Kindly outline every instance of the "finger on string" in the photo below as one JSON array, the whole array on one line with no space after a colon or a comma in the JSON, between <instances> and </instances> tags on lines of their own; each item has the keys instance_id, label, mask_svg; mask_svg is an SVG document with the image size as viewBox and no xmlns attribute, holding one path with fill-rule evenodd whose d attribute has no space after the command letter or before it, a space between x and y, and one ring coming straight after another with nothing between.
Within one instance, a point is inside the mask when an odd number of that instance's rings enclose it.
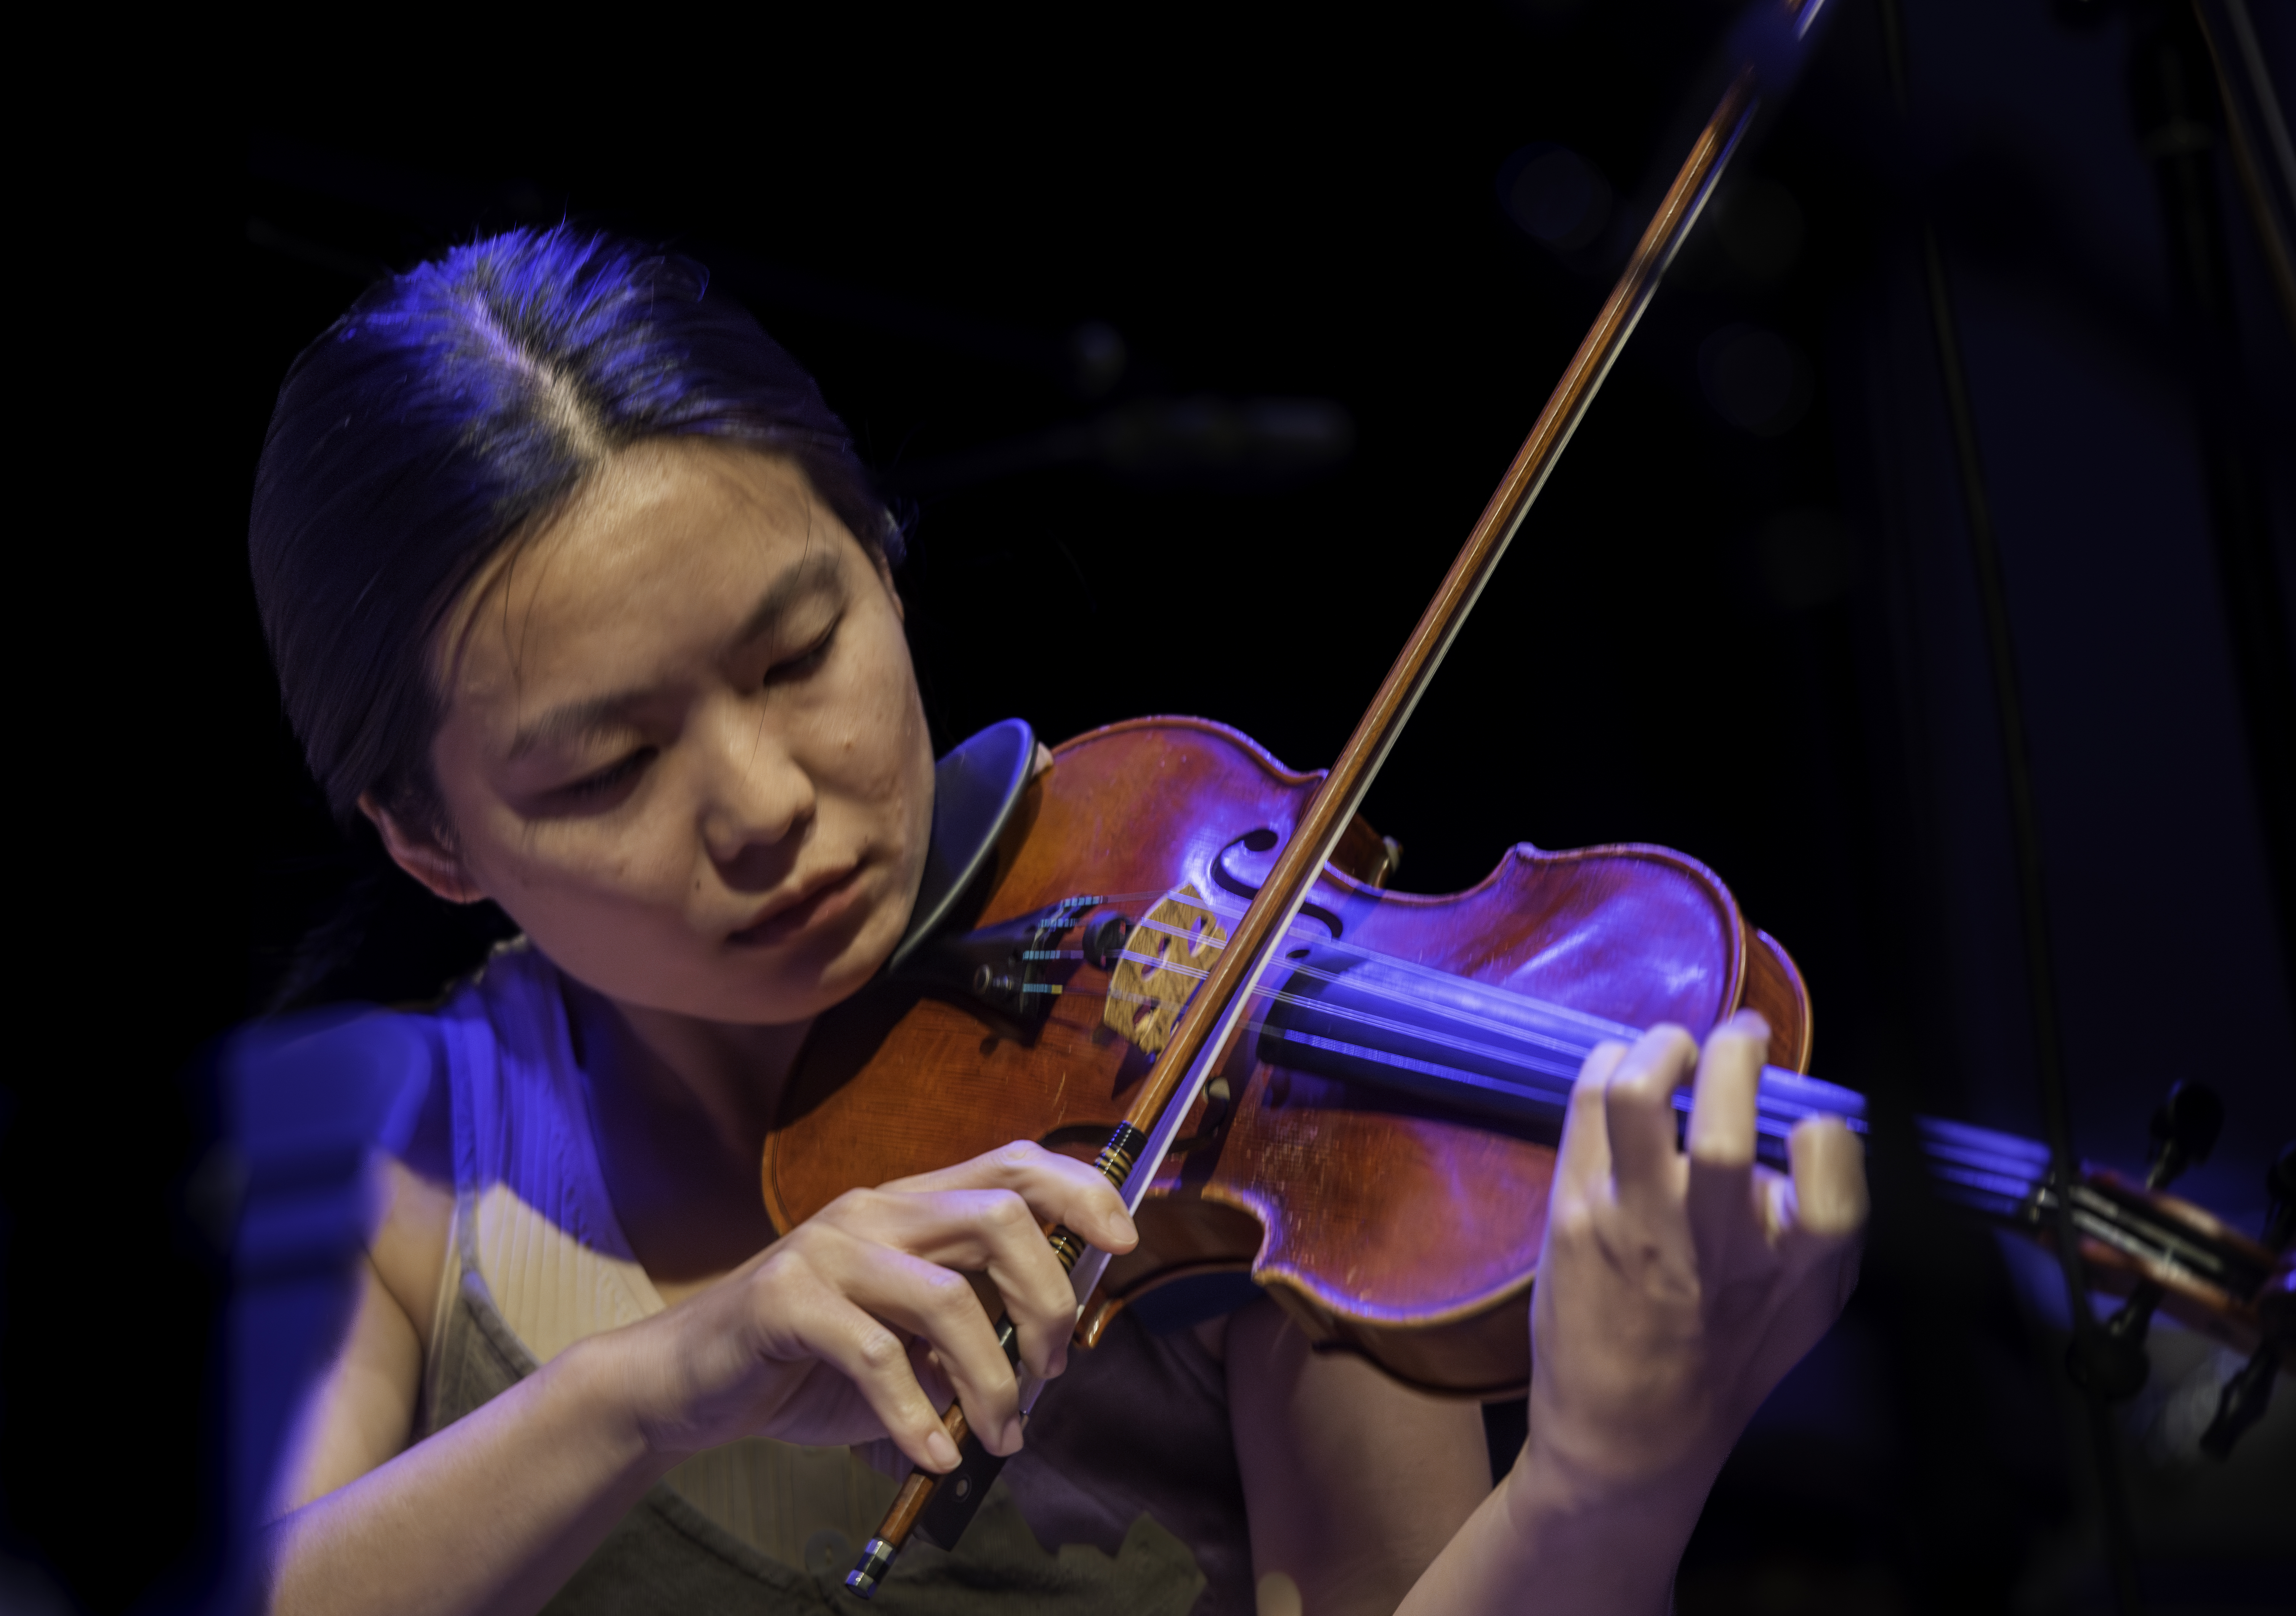
<instances>
[{"instance_id":1,"label":"finger on string","mask_svg":"<svg viewBox=\"0 0 2296 1616\"><path fill-rule=\"evenodd\" d=\"M1574 1196L1582 1197L1610 1175L1611 1157L1603 1095L1610 1079L1628 1052L1628 1046L1615 1041L1602 1042L1587 1056L1569 1096L1564 1125L1557 1153L1556 1185Z\"/></svg>"},{"instance_id":2,"label":"finger on string","mask_svg":"<svg viewBox=\"0 0 2296 1616\"><path fill-rule=\"evenodd\" d=\"M1020 1140L950 1168L894 1181L880 1186L888 1193L915 1194L952 1190L1003 1189L1021 1194L1041 1222L1062 1224L1100 1249L1120 1254L1136 1245L1137 1233L1119 1195L1105 1177L1091 1165L1046 1150L1032 1141Z\"/></svg>"},{"instance_id":3,"label":"finger on string","mask_svg":"<svg viewBox=\"0 0 2296 1616\"><path fill-rule=\"evenodd\" d=\"M1685 1143L1692 1158L1718 1166L1750 1167L1755 1156L1757 1109L1761 1070L1767 1055L1770 1034L1767 1021L1756 1012L1742 1009L1710 1033L1698 1062Z\"/></svg>"},{"instance_id":4,"label":"finger on string","mask_svg":"<svg viewBox=\"0 0 2296 1616\"><path fill-rule=\"evenodd\" d=\"M1650 1207L1674 1202L1680 1193L1681 1157L1677 1144L1673 1094L1692 1069L1699 1051L1688 1033L1679 1027L1662 1023L1645 1031L1620 1062L1604 1087L1605 1114L1617 1195L1621 1205Z\"/></svg>"},{"instance_id":5,"label":"finger on string","mask_svg":"<svg viewBox=\"0 0 2296 1616\"><path fill-rule=\"evenodd\" d=\"M964 1275L891 1249L853 1240L833 1253L825 1251L821 1259L832 1283L848 1300L882 1321L929 1342L964 1410L970 1424L993 1453L1008 1454L1019 1448L1021 1435L1017 1374L997 1342L993 1325ZM901 1358L901 1372L914 1382L905 1349Z\"/></svg>"},{"instance_id":6,"label":"finger on string","mask_svg":"<svg viewBox=\"0 0 2296 1616\"><path fill-rule=\"evenodd\" d=\"M1792 1194L1790 1227L1801 1237L1827 1246L1851 1243L1862 1233L1870 1207L1863 1144L1838 1116L1806 1117L1795 1126L1788 1139Z\"/></svg>"},{"instance_id":7,"label":"finger on string","mask_svg":"<svg viewBox=\"0 0 2296 1616\"><path fill-rule=\"evenodd\" d=\"M1755 1226L1756 1208L1752 1189L1760 1071L1767 1050L1769 1029L1759 1013L1742 1010L1710 1033L1698 1063L1685 1141L1689 1159L1688 1204L1693 1235L1702 1254L1724 1255Z\"/></svg>"}]
</instances>

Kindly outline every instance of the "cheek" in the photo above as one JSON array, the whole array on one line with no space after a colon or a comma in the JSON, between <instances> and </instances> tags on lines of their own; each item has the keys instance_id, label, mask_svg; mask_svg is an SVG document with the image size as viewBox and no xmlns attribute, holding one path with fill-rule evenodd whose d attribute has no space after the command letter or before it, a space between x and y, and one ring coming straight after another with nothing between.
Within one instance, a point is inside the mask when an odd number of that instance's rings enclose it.
<instances>
[{"instance_id":1,"label":"cheek","mask_svg":"<svg viewBox=\"0 0 2296 1616\"><path fill-rule=\"evenodd\" d=\"M904 793L921 747L930 766L930 753L916 685L898 620L889 610L872 615L865 640L829 704L838 721L832 730L847 775L857 784L866 783L873 799L890 803Z\"/></svg>"},{"instance_id":2,"label":"cheek","mask_svg":"<svg viewBox=\"0 0 2296 1616\"><path fill-rule=\"evenodd\" d=\"M579 829L555 825L494 850L500 865L487 889L535 947L571 976L612 998L679 1007L695 979L708 974L691 917L696 895L691 857L681 859L663 824L619 820L611 835L595 822Z\"/></svg>"},{"instance_id":3,"label":"cheek","mask_svg":"<svg viewBox=\"0 0 2296 1616\"><path fill-rule=\"evenodd\" d=\"M912 685L903 691L898 703L890 703L882 726L876 732L874 765L879 775L874 788L912 853L921 861L930 830L933 792L933 754L919 700Z\"/></svg>"},{"instance_id":4,"label":"cheek","mask_svg":"<svg viewBox=\"0 0 2296 1616\"><path fill-rule=\"evenodd\" d=\"M882 622L873 622L865 656L857 656L819 710L824 724L816 731L816 778L824 788L825 808L853 825L853 833L894 860L895 883L912 894L921 874L931 826L933 760L930 735L898 623L888 610Z\"/></svg>"},{"instance_id":5,"label":"cheek","mask_svg":"<svg viewBox=\"0 0 2296 1616\"><path fill-rule=\"evenodd\" d=\"M640 804L636 812L602 818L541 824L521 822L502 824L483 847L472 849L472 867L492 895L523 923L521 908L573 919L586 912L610 913L625 923L631 909L679 907L693 884L693 838L677 834L679 818L652 804Z\"/></svg>"},{"instance_id":6,"label":"cheek","mask_svg":"<svg viewBox=\"0 0 2296 1616\"><path fill-rule=\"evenodd\" d=\"M477 783L484 777L469 755L468 742L449 747L463 737L443 735L433 759L459 839L461 860L482 890L532 935L553 916L604 906L621 907L682 890L687 872L678 859L674 822L657 805L639 799L624 813L592 817L529 820L502 798Z\"/></svg>"}]
</instances>

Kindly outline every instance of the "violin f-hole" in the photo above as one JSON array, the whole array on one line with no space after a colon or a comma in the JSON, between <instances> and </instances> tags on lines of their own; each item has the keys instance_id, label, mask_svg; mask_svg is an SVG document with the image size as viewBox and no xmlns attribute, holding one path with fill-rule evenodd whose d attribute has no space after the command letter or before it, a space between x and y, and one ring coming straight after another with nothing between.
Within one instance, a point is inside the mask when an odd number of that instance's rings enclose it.
<instances>
[{"instance_id":1,"label":"violin f-hole","mask_svg":"<svg viewBox=\"0 0 2296 1616\"><path fill-rule=\"evenodd\" d=\"M1248 901L1257 896L1261 885L1230 867L1229 860L1240 849L1255 855L1274 852L1283 838L1273 828L1262 827L1235 838L1223 847L1211 861L1211 874L1218 886ZM1342 923L1336 914L1313 902L1302 904L1300 914L1324 924L1335 939L1342 936Z\"/></svg>"}]
</instances>

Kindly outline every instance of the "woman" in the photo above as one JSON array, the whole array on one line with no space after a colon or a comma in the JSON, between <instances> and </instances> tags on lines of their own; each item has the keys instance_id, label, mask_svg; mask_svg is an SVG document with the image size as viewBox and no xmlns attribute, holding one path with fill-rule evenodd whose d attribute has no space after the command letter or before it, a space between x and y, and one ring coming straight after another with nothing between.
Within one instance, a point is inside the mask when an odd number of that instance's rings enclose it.
<instances>
[{"instance_id":1,"label":"woman","mask_svg":"<svg viewBox=\"0 0 2296 1616\"><path fill-rule=\"evenodd\" d=\"M1711 1479L1753 1407L1833 1319L1852 1282L1866 1199L1858 1148L1838 1123L1798 1129L1791 1182L1752 1167L1754 1089L1767 1034L1742 1015L1696 1045L1677 1028L1597 1052L1575 1088L1534 1300L1530 1440L1495 1490L1475 1409L1415 1396L1350 1359L1316 1358L1270 1302L1160 1337L1120 1318L1109 1343L1068 1365L1073 1297L1037 1229L1056 1219L1113 1252L1135 1240L1119 1199L1091 1169L1023 1142L944 1171L850 1194L777 1239L755 1189L760 1144L810 1021L869 980L901 936L922 876L933 768L892 574L901 539L809 380L688 263L564 230L485 240L374 289L299 359L283 388L259 472L250 553L288 711L337 812L370 822L399 866L447 902L496 901L524 934L434 1013L390 1021L430 1079L414 1139L375 1164L381 1211L348 1335L311 1401L267 1546L272 1604L281 1611L825 1610L904 1466L954 1464L936 1409L952 1393L993 1450L1016 1456L955 1554L913 1545L878 1597L888 1611L1659 1612ZM1007 1300L1029 1372L1069 1374L1023 1436L1013 1375L966 1276L985 1274ZM1687 1155L1677 1149L1669 1094L1696 1070Z\"/></svg>"}]
</instances>

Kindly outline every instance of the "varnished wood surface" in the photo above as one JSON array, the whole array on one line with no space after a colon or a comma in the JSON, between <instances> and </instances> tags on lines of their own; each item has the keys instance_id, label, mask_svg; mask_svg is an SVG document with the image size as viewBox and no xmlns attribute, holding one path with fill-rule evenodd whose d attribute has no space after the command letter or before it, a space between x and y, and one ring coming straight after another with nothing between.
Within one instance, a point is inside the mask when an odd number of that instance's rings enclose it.
<instances>
[{"instance_id":1,"label":"varnished wood surface","mask_svg":"<svg viewBox=\"0 0 2296 1616\"><path fill-rule=\"evenodd\" d=\"M1741 1005L1761 1013L1771 1028L1770 1062L1800 1072L1808 1071L1814 1041L1814 1021L1809 997L1798 967L1783 946L1768 933L1750 926L1746 941L1747 976Z\"/></svg>"},{"instance_id":2,"label":"varnished wood surface","mask_svg":"<svg viewBox=\"0 0 2296 1616\"><path fill-rule=\"evenodd\" d=\"M1248 1266L1324 1344L1361 1351L1404 1380L1435 1390L1493 1396L1523 1384L1529 1373L1524 1300L1536 1263L1554 1155L1548 1143L1409 1112L1342 1083L1259 1062L1247 1032L1222 1063L1230 1101L1208 1131L1168 1162L1141 1217L1143 1249L1111 1266L1103 1294L1126 1300L1176 1276ZM1808 1054L1807 996L1784 951L1745 923L1726 888L1697 861L1660 848L1621 846L1552 854L1521 846L1469 892L1437 897L1390 892L1328 871L1309 896L1349 944L1636 1025L1670 1020L1700 1031L1751 1001L1773 1021L1778 1063L1800 1065ZM786 1229L848 1189L945 1166L1024 1136L1088 1159L1136 1098L1150 1061L1102 1024L1101 973L1077 964L1043 1025L1025 1037L962 1005L876 990L824 1020L800 1061L764 1161L766 1203ZM1095 732L1056 749L1054 767L1032 784L972 925L994 924L1078 894L1136 894L1116 906L1137 918L1165 891L1197 882L1223 847L1263 826L1290 836L1317 778L1285 769L1241 734L1200 719L1143 719Z\"/></svg>"}]
</instances>

